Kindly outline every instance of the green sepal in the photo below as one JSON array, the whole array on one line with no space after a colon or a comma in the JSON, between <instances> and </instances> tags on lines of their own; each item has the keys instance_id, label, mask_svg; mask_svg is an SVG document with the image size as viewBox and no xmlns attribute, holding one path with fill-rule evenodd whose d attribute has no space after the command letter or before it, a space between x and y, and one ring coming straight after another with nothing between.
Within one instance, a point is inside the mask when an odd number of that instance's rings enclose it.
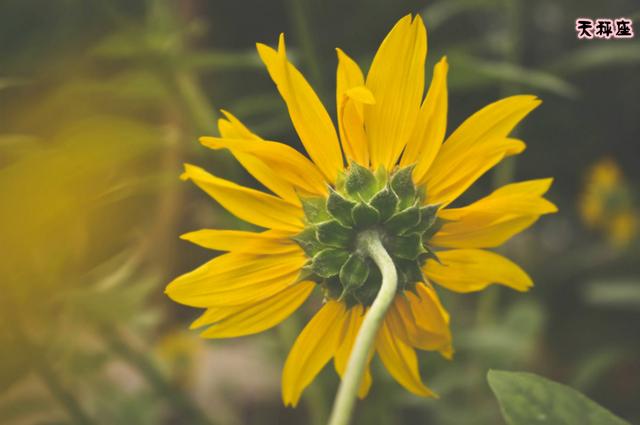
<instances>
[{"instance_id":1,"label":"green sepal","mask_svg":"<svg viewBox=\"0 0 640 425\"><path fill-rule=\"evenodd\" d=\"M425 280L424 276L420 267L420 262L413 260L395 259L395 264L398 271L398 283L401 290L414 290L416 282L424 282Z\"/></svg>"},{"instance_id":2,"label":"green sepal","mask_svg":"<svg viewBox=\"0 0 640 425\"><path fill-rule=\"evenodd\" d=\"M348 295L352 296L359 303L366 306L370 306L377 295L380 289L382 281L382 275L377 267L371 267L368 277L363 285L355 291Z\"/></svg>"},{"instance_id":3,"label":"green sepal","mask_svg":"<svg viewBox=\"0 0 640 425\"><path fill-rule=\"evenodd\" d=\"M337 174L335 184L335 189L339 192L344 192L345 190L346 173L345 170L340 170Z\"/></svg>"},{"instance_id":4,"label":"green sepal","mask_svg":"<svg viewBox=\"0 0 640 425\"><path fill-rule=\"evenodd\" d=\"M440 264L442 264L441 260L440 260L435 251L434 251L429 247L427 246L424 253L420 256L421 261L424 262L428 260L428 259L432 259L439 263Z\"/></svg>"},{"instance_id":5,"label":"green sepal","mask_svg":"<svg viewBox=\"0 0 640 425\"><path fill-rule=\"evenodd\" d=\"M391 217L395 211L398 204L399 200L396 194L395 194L388 186L374 195L370 202L371 206L375 208L379 213L381 221L385 221Z\"/></svg>"},{"instance_id":6,"label":"green sepal","mask_svg":"<svg viewBox=\"0 0 640 425\"><path fill-rule=\"evenodd\" d=\"M343 291L342 285L338 276L333 277L322 280L322 286L325 291L325 297L332 299L337 299L342 295Z\"/></svg>"},{"instance_id":7,"label":"green sepal","mask_svg":"<svg viewBox=\"0 0 640 425\"><path fill-rule=\"evenodd\" d=\"M420 221L420 211L419 206L415 205L395 214L385 223L384 227L386 231L395 234L400 234L412 229L417 226Z\"/></svg>"},{"instance_id":8,"label":"green sepal","mask_svg":"<svg viewBox=\"0 0 640 425\"><path fill-rule=\"evenodd\" d=\"M433 205L428 205L420 208L420 213L421 219L419 224L416 228L416 232L423 233L432 227L437 218L437 213L440 205L435 204Z\"/></svg>"},{"instance_id":9,"label":"green sepal","mask_svg":"<svg viewBox=\"0 0 640 425\"><path fill-rule=\"evenodd\" d=\"M316 227L316 232L315 232L317 240L323 244L336 247L346 247L352 239L352 230L342 225L336 220L331 220L318 224Z\"/></svg>"},{"instance_id":10,"label":"green sepal","mask_svg":"<svg viewBox=\"0 0 640 425\"><path fill-rule=\"evenodd\" d=\"M415 233L403 236L393 236L389 242L389 252L395 257L410 260L415 260L422 254L427 252L423 246L421 235Z\"/></svg>"},{"instance_id":11,"label":"green sepal","mask_svg":"<svg viewBox=\"0 0 640 425\"><path fill-rule=\"evenodd\" d=\"M416 190L412 178L413 169L416 167L412 165L401 169L391 176L390 185L400 200L400 208L403 209L414 203L416 195Z\"/></svg>"},{"instance_id":12,"label":"green sepal","mask_svg":"<svg viewBox=\"0 0 640 425\"><path fill-rule=\"evenodd\" d=\"M314 273L312 265L310 260L309 262L304 265L300 270L300 272L296 281L297 282L299 282L307 280L312 280L316 281L318 277L315 273Z\"/></svg>"},{"instance_id":13,"label":"green sepal","mask_svg":"<svg viewBox=\"0 0 640 425\"><path fill-rule=\"evenodd\" d=\"M356 227L361 229L366 228L372 226L376 224L380 221L380 216L377 210L373 207L369 205L365 202L360 202L353 208L352 213L352 217Z\"/></svg>"},{"instance_id":14,"label":"green sepal","mask_svg":"<svg viewBox=\"0 0 640 425\"><path fill-rule=\"evenodd\" d=\"M389 175L386 169L383 165L380 165L374 173L377 185L376 186L376 191L380 190L387 185Z\"/></svg>"},{"instance_id":15,"label":"green sepal","mask_svg":"<svg viewBox=\"0 0 640 425\"><path fill-rule=\"evenodd\" d=\"M349 227L353 226L353 219L351 213L352 209L355 207L356 203L343 197L333 189L329 189L330 194L326 202L326 207L329 213L344 226Z\"/></svg>"},{"instance_id":16,"label":"green sepal","mask_svg":"<svg viewBox=\"0 0 640 425\"><path fill-rule=\"evenodd\" d=\"M321 277L328 278L338 275L343 264L347 261L349 254L346 250L335 248L328 248L321 251L312 258L312 272Z\"/></svg>"},{"instance_id":17,"label":"green sepal","mask_svg":"<svg viewBox=\"0 0 640 425\"><path fill-rule=\"evenodd\" d=\"M376 187L376 179L373 173L367 168L360 165L355 162L351 162L350 169L345 178L345 189L348 194L355 197L358 195L362 196L366 201L375 193Z\"/></svg>"},{"instance_id":18,"label":"green sepal","mask_svg":"<svg viewBox=\"0 0 640 425\"><path fill-rule=\"evenodd\" d=\"M305 216L309 222L314 224L328 220L331 218L326 208L325 199L321 197L301 197L300 199Z\"/></svg>"},{"instance_id":19,"label":"green sepal","mask_svg":"<svg viewBox=\"0 0 640 425\"><path fill-rule=\"evenodd\" d=\"M322 246L316 237L316 232L314 228L308 227L298 234L291 238L300 246L308 257L312 257L318 252L322 249Z\"/></svg>"},{"instance_id":20,"label":"green sepal","mask_svg":"<svg viewBox=\"0 0 640 425\"><path fill-rule=\"evenodd\" d=\"M423 241L426 243L441 229L445 222L445 221L438 217L437 216L434 222L434 223L429 226L427 230L426 229L422 235L423 239Z\"/></svg>"},{"instance_id":21,"label":"green sepal","mask_svg":"<svg viewBox=\"0 0 640 425\"><path fill-rule=\"evenodd\" d=\"M346 262L342 266L339 273L339 277L345 293L350 292L362 286L368 278L369 272L369 266L366 261L361 255L355 253L350 255Z\"/></svg>"}]
</instances>

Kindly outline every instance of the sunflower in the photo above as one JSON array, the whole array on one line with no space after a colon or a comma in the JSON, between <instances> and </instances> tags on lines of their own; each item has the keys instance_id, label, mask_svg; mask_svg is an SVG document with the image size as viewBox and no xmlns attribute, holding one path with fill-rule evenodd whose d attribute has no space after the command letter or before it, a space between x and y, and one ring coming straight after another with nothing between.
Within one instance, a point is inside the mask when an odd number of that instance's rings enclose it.
<instances>
[{"instance_id":1,"label":"sunflower","mask_svg":"<svg viewBox=\"0 0 640 425\"><path fill-rule=\"evenodd\" d=\"M379 47L366 77L354 60L338 48L336 100L338 130L315 92L297 68L288 61L284 37L280 36L277 50L257 43L258 52L286 104L293 125L309 157L284 144L259 138L228 111L218 123L221 137L201 137L201 144L213 149L227 149L270 193L240 186L187 163L182 179L190 179L236 217L266 230L259 232L205 229L185 234L181 237L206 248L226 252L170 283L165 291L175 302L206 309L191 328L207 327L201 335L208 338L229 338L261 332L278 324L299 308L317 287L324 295L323 304L296 339L284 366L281 384L284 404L296 406L303 391L332 358L338 374L342 377L360 325L381 284L381 273L356 243L364 232L377 231L398 272L398 290L378 333L368 362L376 353L394 379L414 395L436 396L422 381L415 349L437 351L449 359L453 354L449 315L441 303L433 283L455 292L476 292L496 282L522 292L533 286L530 277L510 259L484 249L496 247L534 223L540 215L557 211L553 204L541 197L551 186L551 178L509 184L467 206L452 208L448 206L475 181L504 158L524 151L524 142L508 136L517 123L541 103L535 96L519 95L497 101L474 113L445 140L447 113L447 58L437 63L425 98L424 94L427 43L426 30L420 17L408 15L398 21ZM361 399L368 393L372 380L368 364L358 392Z\"/></svg>"}]
</instances>

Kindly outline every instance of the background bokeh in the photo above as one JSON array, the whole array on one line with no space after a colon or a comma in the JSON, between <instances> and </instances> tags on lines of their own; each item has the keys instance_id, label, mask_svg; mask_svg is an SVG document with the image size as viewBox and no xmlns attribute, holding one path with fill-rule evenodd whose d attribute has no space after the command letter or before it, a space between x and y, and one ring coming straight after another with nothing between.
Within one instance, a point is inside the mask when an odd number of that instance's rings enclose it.
<instances>
[{"instance_id":1,"label":"background bokeh","mask_svg":"<svg viewBox=\"0 0 640 425\"><path fill-rule=\"evenodd\" d=\"M576 17L632 17L636 33L640 33L640 4L635 0L538 0L328 1L82 0L2 0L0 12L0 424L324 424L338 381L330 366L306 392L298 409L285 409L280 401L279 376L288 349L315 306L308 305L278 328L261 335L231 340L203 340L186 328L199 312L171 303L162 291L169 280L216 255L179 239L180 234L200 228L246 228L195 187L177 180L186 160L247 185L257 185L226 152L208 150L197 143L197 135L215 134L219 107L230 110L261 135L300 147L283 105L255 51L256 40L274 45L280 32L286 32L292 58L315 87L329 110L334 108L335 46L340 46L366 68L384 35L398 18L410 12L423 14L429 34L428 79L434 63L445 53L450 61L450 131L472 112L503 95L533 92L545 101L519 128L517 135L528 142L528 151L486 175L462 200L475 199L507 181L554 176L556 180L548 196L561 209L500 249L530 272L537 286L524 296L496 286L480 294L441 294L452 315L456 358L450 363L429 352L420 355L422 372L440 400L418 399L399 387L377 363L370 397L357 408L357 424L501 424L498 406L485 380L489 368L531 371L574 387L631 422L640 424L640 102L640 40L578 41L574 28Z\"/></svg>"}]
</instances>

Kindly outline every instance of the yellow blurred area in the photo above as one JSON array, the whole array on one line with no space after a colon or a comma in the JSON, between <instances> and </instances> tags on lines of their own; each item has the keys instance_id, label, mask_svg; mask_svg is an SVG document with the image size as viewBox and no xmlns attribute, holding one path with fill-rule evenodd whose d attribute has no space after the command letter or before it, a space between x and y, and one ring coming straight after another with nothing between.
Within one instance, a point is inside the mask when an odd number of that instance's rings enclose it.
<instances>
[{"instance_id":1,"label":"yellow blurred area","mask_svg":"<svg viewBox=\"0 0 640 425\"><path fill-rule=\"evenodd\" d=\"M63 285L72 277L64 274L85 268L106 255L117 245L132 237L136 229L131 220L136 205L126 202L144 175L135 162L159 142L158 133L148 126L123 118L104 116L96 116L76 122L70 122L45 139L34 141L0 169L0 191L3 195L3 206L0 213L0 231L6 251L2 258L0 268L5 284L13 285L19 294L40 297L44 294L31 293L31 289L42 290L57 285Z\"/></svg>"},{"instance_id":2,"label":"yellow blurred area","mask_svg":"<svg viewBox=\"0 0 640 425\"><path fill-rule=\"evenodd\" d=\"M625 179L619 166L612 158L604 157L594 164L587 172L585 178L585 183L579 204L579 211L584 222L591 228L601 231L612 244L618 246L624 246L634 239L637 231L638 223L638 211L634 208L631 189Z\"/></svg>"}]
</instances>

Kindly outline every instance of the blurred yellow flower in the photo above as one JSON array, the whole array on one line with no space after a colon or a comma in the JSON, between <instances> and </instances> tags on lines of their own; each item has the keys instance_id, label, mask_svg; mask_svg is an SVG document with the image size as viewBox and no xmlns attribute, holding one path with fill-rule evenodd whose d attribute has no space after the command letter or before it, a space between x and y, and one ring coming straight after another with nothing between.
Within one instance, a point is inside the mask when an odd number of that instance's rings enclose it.
<instances>
[{"instance_id":1,"label":"blurred yellow flower","mask_svg":"<svg viewBox=\"0 0 640 425\"><path fill-rule=\"evenodd\" d=\"M588 171L586 175L584 188L580 198L579 209L582 218L586 225L593 229L602 231L611 243L618 246L624 246L634 239L638 225L638 213L634 208L630 189L627 184L617 163L612 158L603 158L593 165Z\"/></svg>"},{"instance_id":2,"label":"blurred yellow flower","mask_svg":"<svg viewBox=\"0 0 640 425\"><path fill-rule=\"evenodd\" d=\"M269 230L258 232L206 229L186 234L182 237L204 247L229 252L172 281L165 291L175 302L207 309L191 328L209 326L201 335L210 338L228 338L260 332L277 325L301 306L316 286L324 292L324 304L296 340L283 369L282 386L284 404L296 406L303 391L331 358L342 377L364 315L381 285L381 273L356 247L363 232L376 231L398 268L398 291L375 342L375 351L391 375L410 392L422 396L436 395L421 380L415 349L438 351L449 359L452 351L449 317L430 281L457 292L480 291L494 282L525 292L533 283L527 274L509 259L484 249L496 247L534 223L543 214L555 212L557 207L542 197L551 186L551 178L509 184L465 207L447 208L475 181L504 158L522 152L526 144L507 135L541 101L530 95L513 96L488 105L469 118L444 141L447 117L447 60L443 57L435 66L431 84L423 100L427 44L426 31L420 16L402 18L381 43L366 77L356 63L338 48L336 103L337 109L337 131L327 111L305 78L288 60L284 38L281 34L277 50L259 43L257 49L288 108L291 119L310 159L283 143L263 140L227 111L219 122L220 137L202 137L202 144L213 149L228 149L273 195L234 184L188 164L182 177L190 179L238 218ZM368 367L358 394L366 396L372 379Z\"/></svg>"},{"instance_id":3,"label":"blurred yellow flower","mask_svg":"<svg viewBox=\"0 0 640 425\"><path fill-rule=\"evenodd\" d=\"M197 340L191 337L189 333L183 330L174 330L165 334L158 342L155 348L156 355L162 363L167 368L170 375L183 387L189 387L194 377L194 367L197 362L197 358L202 352L202 344Z\"/></svg>"}]
</instances>

